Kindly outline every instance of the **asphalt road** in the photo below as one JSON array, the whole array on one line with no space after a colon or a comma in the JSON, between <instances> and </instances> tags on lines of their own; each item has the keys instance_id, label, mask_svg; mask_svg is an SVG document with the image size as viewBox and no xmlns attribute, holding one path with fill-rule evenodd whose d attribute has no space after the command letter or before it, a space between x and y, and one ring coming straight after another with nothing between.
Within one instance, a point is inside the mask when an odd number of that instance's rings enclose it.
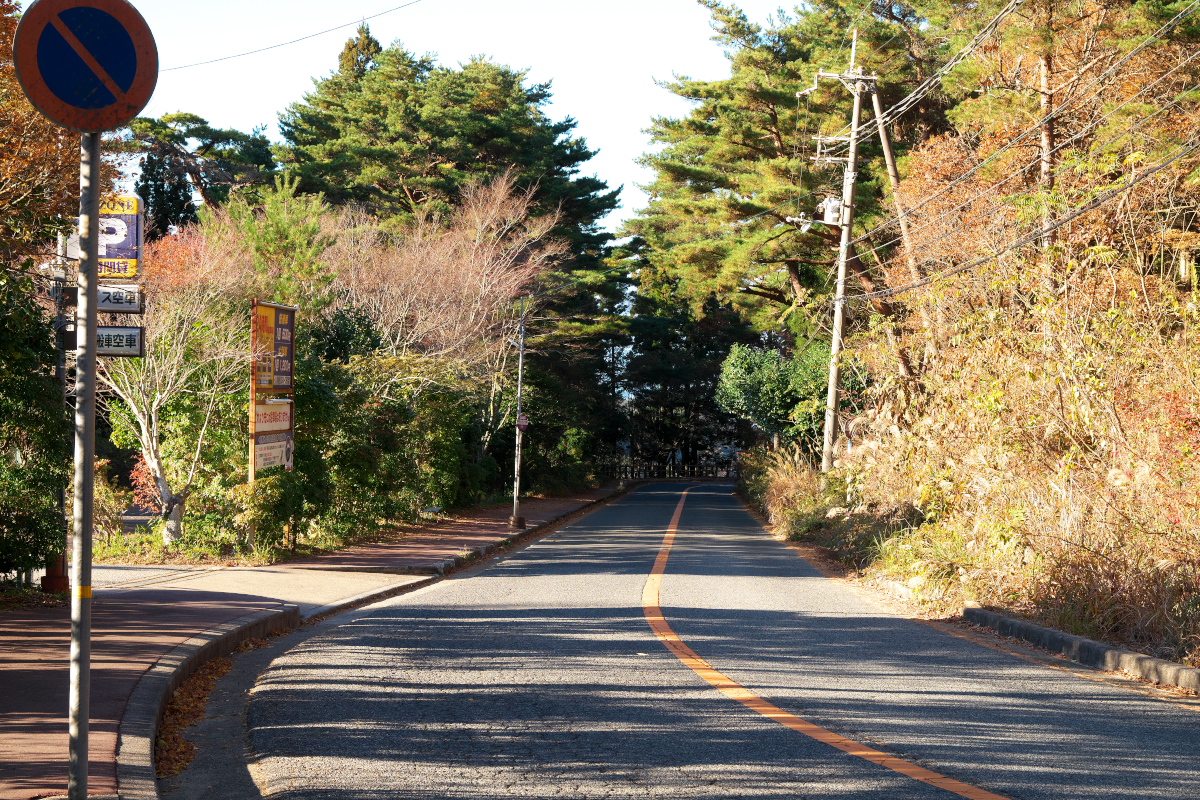
<instances>
[{"instance_id":1,"label":"asphalt road","mask_svg":"<svg viewBox=\"0 0 1200 800\"><path fill-rule=\"evenodd\" d=\"M506 559L390 602L309 638L277 659L258 681L248 715L256 778L265 795L286 800L527 797L916 798L992 797L1061 799L1200 798L1200 713L995 651L878 609L839 582L829 581L763 531L723 485L692 488L661 580L661 615L682 643L671 646L702 658L698 673L651 631L642 597L685 484L648 486ZM910 777L923 769L957 782L953 791ZM843 751L854 748L896 756L883 765ZM815 738L780 723L820 726ZM747 705L780 709L777 721ZM725 694L710 683L718 673L727 684ZM843 750L819 740L841 737Z\"/></svg>"}]
</instances>

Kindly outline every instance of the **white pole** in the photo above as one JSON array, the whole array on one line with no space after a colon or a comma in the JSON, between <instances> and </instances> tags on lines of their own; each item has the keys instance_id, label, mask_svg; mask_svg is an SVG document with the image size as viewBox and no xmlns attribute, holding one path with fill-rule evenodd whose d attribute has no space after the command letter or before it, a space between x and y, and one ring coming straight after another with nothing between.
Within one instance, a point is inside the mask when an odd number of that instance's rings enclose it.
<instances>
[{"instance_id":1,"label":"white pole","mask_svg":"<svg viewBox=\"0 0 1200 800\"><path fill-rule=\"evenodd\" d=\"M822 459L822 472L828 472L833 468L834 450L837 439L837 425L840 397L840 354L842 350L845 325L845 297L847 262L852 234L862 98L864 88L861 80L854 76L853 63L850 78L854 98L853 103L849 149L844 176L841 215L841 232L837 265L837 276L828 389L824 428Z\"/></svg>"},{"instance_id":2,"label":"white pole","mask_svg":"<svg viewBox=\"0 0 1200 800\"><path fill-rule=\"evenodd\" d=\"M518 376L516 418L516 439L514 463L513 499L512 514L510 518L510 527L524 529L524 520L520 513L520 478L522 459L523 431L521 427L521 421L523 394L523 368L525 349L526 297L522 297L518 344Z\"/></svg>"},{"instance_id":3,"label":"white pole","mask_svg":"<svg viewBox=\"0 0 1200 800\"><path fill-rule=\"evenodd\" d=\"M77 375L76 382L73 535L70 669L68 800L86 800L88 791L90 692L91 574L94 486L97 304L98 300L98 229L101 171L101 133L85 133L82 138L81 157L80 239L81 253L78 272L77 343Z\"/></svg>"}]
</instances>

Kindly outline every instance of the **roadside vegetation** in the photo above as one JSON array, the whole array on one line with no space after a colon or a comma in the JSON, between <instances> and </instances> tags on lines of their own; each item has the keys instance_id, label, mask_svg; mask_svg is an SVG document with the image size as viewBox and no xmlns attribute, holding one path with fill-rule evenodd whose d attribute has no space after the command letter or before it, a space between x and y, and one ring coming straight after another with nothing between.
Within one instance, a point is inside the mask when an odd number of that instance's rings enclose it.
<instances>
[{"instance_id":1,"label":"roadside vegetation","mask_svg":"<svg viewBox=\"0 0 1200 800\"><path fill-rule=\"evenodd\" d=\"M809 135L839 133L848 121L850 93L833 80L797 102L817 68L846 69L845 32L857 26L859 63L879 75L884 109L915 89L1000 10L999 3L962 10L950 4L818 3L762 26L750 21L733 5L712 1L716 35L729 54L733 77L720 81L677 80L668 87L697 104L690 116L655 121L660 150L646 159L658 174L652 205L629 229L645 238L644 258L675 280L695 306L715 295L753 321L760 340L726 360L720 396L727 408L752 421L766 443L742 458L744 489L785 535L822 544L868 579L901 583L932 611L956 612L967 599L1026 616L1061 629L1200 664L1200 511L1196 497L1200 418L1197 365L1197 205L1197 20L1185 3L1026 2L892 128L902 167L899 198L892 198L877 138L864 141L850 278L848 364L863 371L844 406L835 471L823 477L817 468L824 383L801 378L815 342L827 342L837 227L804 224L822 198L840 195L841 169L812 164ZM896 199L908 213L908 242L895 223ZM890 296L854 299L890 286L902 291Z\"/></svg>"},{"instance_id":2,"label":"roadside vegetation","mask_svg":"<svg viewBox=\"0 0 1200 800\"><path fill-rule=\"evenodd\" d=\"M540 493L586 486L619 460L693 464L741 455L744 488L784 535L818 542L870 580L901 583L932 611L953 612L969 599L1069 630L1200 665L1200 367L1199 228L1200 14L1185 1L1029 0L997 17L1005 3L817 1L759 25L730 3L702 0L731 65L728 79L672 78L663 88L693 103L691 113L652 120L650 201L614 238L599 227L618 193L583 171L593 154L570 122L546 117L550 89L483 57L454 68L374 40L365 24L346 45L337 68L280 116L283 141L218 127L188 112L138 120L108 143L111 160L137 159L153 226L146 262L148 357L106 362L98 551L115 558L270 558L373 536L431 506L460 507L496 500L510 486L516 357L511 345L523 295L528 301L526 485ZM7 64L0 71L0 185L0 327L0 574L34 568L62 546L59 498L69 467L50 324L35 271L74 211L73 151L25 105ZM839 81L813 82L818 70L845 70L856 28L858 66L877 75L884 110L919 90L919 100L888 126L898 152L900 181L893 191L875 129L864 126L849 274L848 333L836 469L818 474L839 225L822 222L821 203L842 193L841 164L814 161L813 135L842 135L852 97ZM296 468L246 484L248 306L252 297L298 305ZM151 528L127 535L119 514L132 503L160 515ZM17 7L0 0L8 37Z\"/></svg>"}]
</instances>

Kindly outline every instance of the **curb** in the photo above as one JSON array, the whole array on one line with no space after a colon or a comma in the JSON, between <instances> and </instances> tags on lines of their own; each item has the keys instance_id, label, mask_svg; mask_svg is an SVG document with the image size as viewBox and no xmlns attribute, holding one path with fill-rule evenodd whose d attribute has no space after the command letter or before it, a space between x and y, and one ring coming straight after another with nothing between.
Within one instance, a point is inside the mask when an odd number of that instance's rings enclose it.
<instances>
[{"instance_id":1,"label":"curb","mask_svg":"<svg viewBox=\"0 0 1200 800\"><path fill-rule=\"evenodd\" d=\"M442 578L438 574L421 580L409 581L381 588L374 589L352 597L342 599L301 614L301 620L305 623L373 603L385 600L423 588L437 582Z\"/></svg>"},{"instance_id":2,"label":"curb","mask_svg":"<svg viewBox=\"0 0 1200 800\"><path fill-rule=\"evenodd\" d=\"M257 612L237 618L184 641L159 659L139 680L127 703L120 722L117 756L117 783L120 800L159 800L156 771L154 763L154 745L165 708L174 691L207 660L230 654L244 639L266 635L274 631L298 626L300 622L299 608L294 605L284 605L277 609Z\"/></svg>"},{"instance_id":3,"label":"curb","mask_svg":"<svg viewBox=\"0 0 1200 800\"><path fill-rule=\"evenodd\" d=\"M1077 663L1106 671L1127 673L1156 685L1169 686L1200 692L1200 670L1169 661L1121 649L1096 641L1017 619L978 607L969 606L963 609L962 616L966 621L993 629L1002 635L1021 639L1053 652L1061 653Z\"/></svg>"},{"instance_id":4,"label":"curb","mask_svg":"<svg viewBox=\"0 0 1200 800\"><path fill-rule=\"evenodd\" d=\"M202 665L209 660L230 654L244 639L260 637L274 631L298 627L305 623L413 591L441 581L455 570L510 546L531 540L544 531L598 505L607 503L628 493L637 486L628 486L557 517L513 533L510 537L475 548L468 556L455 556L415 574L434 573L427 578L373 590L317 608L303 615L295 605L284 605L278 610L264 610L232 620L184 641L159 659L139 680L127 703L120 722L117 755L117 793L111 800L160 800L154 757L154 746L166 705L176 689Z\"/></svg>"}]
</instances>

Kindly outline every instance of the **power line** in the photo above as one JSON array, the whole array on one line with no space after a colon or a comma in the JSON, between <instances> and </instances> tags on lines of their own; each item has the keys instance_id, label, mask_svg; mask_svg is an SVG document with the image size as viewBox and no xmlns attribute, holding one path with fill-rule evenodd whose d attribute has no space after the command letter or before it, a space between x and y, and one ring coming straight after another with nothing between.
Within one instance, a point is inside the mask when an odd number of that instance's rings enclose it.
<instances>
[{"instance_id":1,"label":"power line","mask_svg":"<svg viewBox=\"0 0 1200 800\"><path fill-rule=\"evenodd\" d=\"M1060 228L1114 198L1128 191L1191 153L1200 149L1200 135L1194 136L1169 159L1141 173L1123 186L1106 191L1090 202L1057 220L1051 226L1043 227L1011 242L996 252L916 281L896 287L848 297L847 300L865 300L893 296L915 289L931 285L941 279L969 270L996 259L1008 252L1041 239L1045 233Z\"/></svg>"},{"instance_id":2,"label":"power line","mask_svg":"<svg viewBox=\"0 0 1200 800\"><path fill-rule=\"evenodd\" d=\"M412 0L407 3L369 16L363 17L356 21L340 25L315 33L285 42L242 53L181 66L162 69L161 72L174 71L207 65L261 53L291 45L329 33L365 23L368 20L374 19L417 4L424 0Z\"/></svg>"},{"instance_id":3,"label":"power line","mask_svg":"<svg viewBox=\"0 0 1200 800\"><path fill-rule=\"evenodd\" d=\"M959 183L993 162L1003 153L1021 143L1039 131L1046 122L1058 115L1077 100L1073 98L1063 102L1001 148L911 209L906 209L906 213L910 214L926 205ZM1088 91L1096 87L1116 70L1122 67L1137 54L1170 32L1195 11L1200 4L1200 0L1194 0L1170 21L1124 56L1097 76L1083 91ZM898 221L899 217L893 217L854 240L855 244Z\"/></svg>"},{"instance_id":4,"label":"power line","mask_svg":"<svg viewBox=\"0 0 1200 800\"><path fill-rule=\"evenodd\" d=\"M1057 153L1085 136L1118 111L1134 101L1143 94L1200 56L1200 49L1185 60L1081 130L1056 145L1052 153ZM972 197L962 201L940 215L924 221L910 228L910 232L922 230L951 216L988 194L992 193L1040 161L1040 152L1033 159L1018 167L1007 177L983 189ZM1158 116L1181 104L1177 99L1138 121L1135 125L1091 149L1102 149L1123 138L1131 135ZM878 254L884 249L903 240L897 236L872 247L866 254ZM927 246L959 232L955 230L949 230L923 244ZM891 221L878 226L859 240L890 226ZM1200 84L1196 84L1179 94L1184 96L1200 88ZM1055 174L1060 173L1068 167L1060 166ZM916 208L923 207L924 203Z\"/></svg>"},{"instance_id":5,"label":"power line","mask_svg":"<svg viewBox=\"0 0 1200 800\"><path fill-rule=\"evenodd\" d=\"M1061 112L1074 103L1086 100L1098 93L1100 89L1084 98L1079 95L1061 104L1017 137L990 155L980 163L970 169L940 189L917 206L905 211L909 214L924 207L957 184L967 179L973 174L994 161L1004 152L1018 144L1040 129L1041 125ZM1194 0L1173 18L1123 57L1095 78L1083 91L1087 92L1094 88L1111 73L1125 64L1140 52L1169 33L1200 6L1200 0ZM781 203L771 208L750 216L741 221L742 225L750 223L774 213L794 203L794 199ZM899 217L893 217L853 240L852 244L857 244L874 234L897 222ZM681 247L711 238L704 235L699 235L688 240L671 245L671 247ZM1020 3L1015 0L1002 10L1001 14L1006 16ZM977 47L984 37L977 35L964 49ZM1002 18L999 14L985 29L991 31ZM884 294L859 295L852 299L868 298L878 296L887 296ZM962 59L956 55L952 60L955 64L960 63ZM893 110L906 102L908 98L893 106ZM1068 221L1079 215L1075 214L1064 219ZM933 86L927 80L921 86ZM905 109L910 108L916 101L908 104ZM932 222L923 223L921 227L925 227ZM886 112L884 116L888 117L892 112ZM803 192L811 197L812 192ZM903 290L916 287L906 286ZM1131 98L1121 105L1131 102ZM1046 230L1055 230L1057 226ZM1067 141L1074 141L1077 136ZM1142 124L1148 120L1143 120L1138 126ZM879 249L873 247L873 252ZM883 290L885 293L890 290Z\"/></svg>"},{"instance_id":6,"label":"power line","mask_svg":"<svg viewBox=\"0 0 1200 800\"><path fill-rule=\"evenodd\" d=\"M864 136L870 136L880 125L893 121L915 105L937 86L945 75L969 56L994 33L1004 19L1021 5L1024 0L1011 0L1008 4L994 17L962 48L958 51L932 75L927 78L880 118L868 123L862 132ZM850 128L844 127L834 138L844 137ZM840 148L834 152L841 152Z\"/></svg>"}]
</instances>

